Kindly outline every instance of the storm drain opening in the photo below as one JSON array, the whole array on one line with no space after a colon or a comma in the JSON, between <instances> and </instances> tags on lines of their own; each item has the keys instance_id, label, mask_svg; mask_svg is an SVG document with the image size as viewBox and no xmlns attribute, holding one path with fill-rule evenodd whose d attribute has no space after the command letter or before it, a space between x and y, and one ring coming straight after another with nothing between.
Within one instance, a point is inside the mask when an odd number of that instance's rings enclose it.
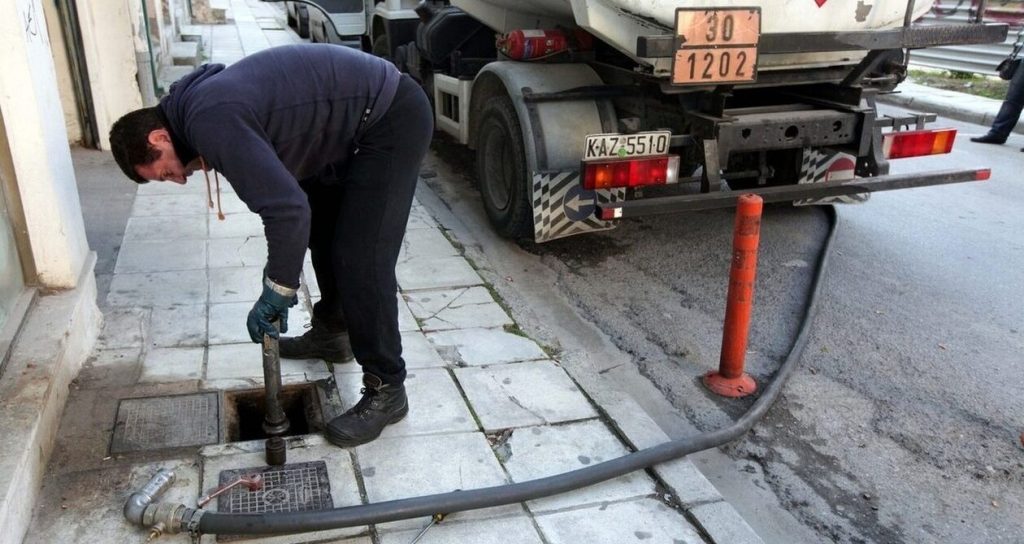
<instances>
[{"instance_id":1,"label":"storm drain opening","mask_svg":"<svg viewBox=\"0 0 1024 544\"><path fill-rule=\"evenodd\" d=\"M235 481L239 478L258 474L262 475L262 488L253 491L243 486L237 486L217 498L217 509L218 513L249 514L327 510L334 507L326 464L323 460L303 463L287 464L280 467L263 466L220 471L218 485L225 485ZM217 540L222 542L262 537L259 535L241 536L237 535L218 535Z\"/></svg>"},{"instance_id":2,"label":"storm drain opening","mask_svg":"<svg viewBox=\"0 0 1024 544\"><path fill-rule=\"evenodd\" d=\"M123 399L119 401L110 450L112 454L214 444L219 441L219 397L217 392Z\"/></svg>"},{"instance_id":3,"label":"storm drain opening","mask_svg":"<svg viewBox=\"0 0 1024 544\"><path fill-rule=\"evenodd\" d=\"M263 429L265 402L265 390L230 391L225 393L225 435L228 442L266 439L267 436ZM283 436L296 436L322 431L323 427L322 411L315 387L311 383L283 387L278 397L290 424L289 430Z\"/></svg>"}]
</instances>

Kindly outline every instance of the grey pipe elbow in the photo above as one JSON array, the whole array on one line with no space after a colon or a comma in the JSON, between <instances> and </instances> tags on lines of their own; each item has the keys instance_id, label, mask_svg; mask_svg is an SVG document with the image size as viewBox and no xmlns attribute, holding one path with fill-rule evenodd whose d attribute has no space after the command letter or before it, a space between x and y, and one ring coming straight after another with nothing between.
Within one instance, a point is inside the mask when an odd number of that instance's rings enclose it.
<instances>
[{"instance_id":1,"label":"grey pipe elbow","mask_svg":"<svg viewBox=\"0 0 1024 544\"><path fill-rule=\"evenodd\" d=\"M143 527L143 515L146 508L175 481L175 475L173 471L166 469L160 469L142 489L131 494L126 501L123 511L125 517L129 522Z\"/></svg>"}]
</instances>

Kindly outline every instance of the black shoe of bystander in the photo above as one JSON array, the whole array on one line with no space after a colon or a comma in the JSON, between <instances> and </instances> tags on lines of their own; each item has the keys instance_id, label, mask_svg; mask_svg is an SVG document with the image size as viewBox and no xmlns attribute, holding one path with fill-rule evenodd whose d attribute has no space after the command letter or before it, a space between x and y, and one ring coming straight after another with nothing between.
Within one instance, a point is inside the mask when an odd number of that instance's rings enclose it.
<instances>
[{"instance_id":1,"label":"black shoe of bystander","mask_svg":"<svg viewBox=\"0 0 1024 544\"><path fill-rule=\"evenodd\" d=\"M973 142L989 144L1002 144L1006 142L1006 138L990 133L986 133L985 135L969 138Z\"/></svg>"}]
</instances>

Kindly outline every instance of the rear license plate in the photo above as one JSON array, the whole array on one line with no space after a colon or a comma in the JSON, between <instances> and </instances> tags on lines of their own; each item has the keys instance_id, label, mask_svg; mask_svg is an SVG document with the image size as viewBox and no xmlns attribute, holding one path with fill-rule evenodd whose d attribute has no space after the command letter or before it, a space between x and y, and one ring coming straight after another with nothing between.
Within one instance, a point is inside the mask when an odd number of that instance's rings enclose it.
<instances>
[{"instance_id":1,"label":"rear license plate","mask_svg":"<svg viewBox=\"0 0 1024 544\"><path fill-rule=\"evenodd\" d=\"M657 131L632 134L600 134L587 136L583 161L597 161L602 160L660 156L668 154L671 137L670 131Z\"/></svg>"},{"instance_id":2,"label":"rear license plate","mask_svg":"<svg viewBox=\"0 0 1024 544\"><path fill-rule=\"evenodd\" d=\"M756 79L761 17L760 8L702 9L680 8L676 10L676 34L677 44L672 73L672 85L701 85L752 82Z\"/></svg>"}]
</instances>

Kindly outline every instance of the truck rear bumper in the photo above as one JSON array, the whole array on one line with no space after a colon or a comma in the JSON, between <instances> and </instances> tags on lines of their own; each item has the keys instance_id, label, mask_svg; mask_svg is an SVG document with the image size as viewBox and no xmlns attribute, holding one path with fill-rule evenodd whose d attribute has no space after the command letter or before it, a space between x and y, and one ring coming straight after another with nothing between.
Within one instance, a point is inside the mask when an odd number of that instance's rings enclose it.
<instances>
[{"instance_id":1,"label":"truck rear bumper","mask_svg":"<svg viewBox=\"0 0 1024 544\"><path fill-rule=\"evenodd\" d=\"M601 220L611 220L652 215L726 208L735 206L740 195L750 193L760 195L765 202L779 202L853 195L873 192L974 181L983 181L989 179L990 169L952 169L925 173L885 175L876 177L829 181L818 183L776 186L740 191L729 191L653 198L597 204L595 213Z\"/></svg>"}]
</instances>

